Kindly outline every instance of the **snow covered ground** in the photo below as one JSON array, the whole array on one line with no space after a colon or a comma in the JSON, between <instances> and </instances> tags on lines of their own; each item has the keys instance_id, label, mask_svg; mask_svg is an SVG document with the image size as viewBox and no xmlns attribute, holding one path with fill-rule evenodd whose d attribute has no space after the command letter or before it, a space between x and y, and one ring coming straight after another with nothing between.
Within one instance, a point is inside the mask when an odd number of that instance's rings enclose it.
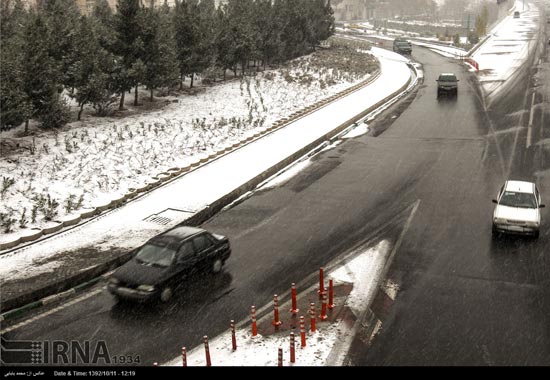
<instances>
[{"instance_id":1,"label":"snow covered ground","mask_svg":"<svg viewBox=\"0 0 550 380\"><path fill-rule=\"evenodd\" d=\"M401 88L409 82L411 75L406 58L386 50L373 48L372 53L380 59L381 71L380 77L367 86L296 121L239 149L221 157L134 201L72 230L61 233L51 238L0 256L0 276L3 281L14 281L41 273L54 271L61 263L57 260L67 260L62 254L91 246L95 250L108 252L111 248L134 249L150 238L173 225L180 223L193 214L209 205L313 142L323 138L340 125L344 125L352 118ZM163 226L147 221L149 216L168 213L171 223Z\"/></svg>"},{"instance_id":2,"label":"snow covered ground","mask_svg":"<svg viewBox=\"0 0 550 380\"><path fill-rule=\"evenodd\" d=\"M196 159L209 155L241 140L247 135L270 125L278 120L367 79L371 75L364 71L360 73L334 69L331 63L318 58L321 52L291 62L279 69L204 89L195 95L181 96L162 110L123 118L92 118L72 124L55 134L50 131L40 131L34 136L14 139L19 130L2 131L2 140L32 149L0 157L0 171L3 176L0 212L14 221L11 234L0 231L0 241L13 239L14 235L24 234L36 227L44 228L52 223L45 220L40 210L33 218L33 208L39 210L38 202L47 203L48 197L59 204L49 219L58 220L77 214L83 210L100 206L124 195L131 189L140 188L154 176L171 168L185 167ZM363 55L363 61L372 63L371 70L376 63L369 55Z\"/></svg>"},{"instance_id":3,"label":"snow covered ground","mask_svg":"<svg viewBox=\"0 0 550 380\"><path fill-rule=\"evenodd\" d=\"M283 348L283 365L307 366L342 365L353 337L353 327L348 321L338 320L331 323L325 322L317 322L317 329L315 333L307 332L306 347L301 349L299 331L296 337L296 360L294 364L289 363L290 340L288 333L280 333L272 335L251 337L250 321L243 321L237 325L242 327L236 329L237 351L232 351L231 335L230 331L208 340L212 366L277 366L278 360L278 347ZM334 280L335 287L339 284L354 284L351 292L345 300L344 306L350 309L357 319L366 308L377 292L376 284L384 267L385 261L391 249L391 244L385 240L375 246L347 260L343 264L326 275ZM205 348L201 345L187 352L187 366L206 366ZM182 366L182 358L180 356L162 365L171 366ZM310 293L315 286L303 292ZM266 317L271 318L271 314Z\"/></svg>"},{"instance_id":4,"label":"snow covered ground","mask_svg":"<svg viewBox=\"0 0 550 380\"><path fill-rule=\"evenodd\" d=\"M520 12L520 18L507 17L494 27L491 33L491 38L471 56L479 65L479 80L486 96L492 98L498 95L502 89L506 88L505 84L518 70L526 61L529 55L536 47L538 29L540 13L537 6L530 2L525 2L517 0L513 10Z\"/></svg>"}]
</instances>

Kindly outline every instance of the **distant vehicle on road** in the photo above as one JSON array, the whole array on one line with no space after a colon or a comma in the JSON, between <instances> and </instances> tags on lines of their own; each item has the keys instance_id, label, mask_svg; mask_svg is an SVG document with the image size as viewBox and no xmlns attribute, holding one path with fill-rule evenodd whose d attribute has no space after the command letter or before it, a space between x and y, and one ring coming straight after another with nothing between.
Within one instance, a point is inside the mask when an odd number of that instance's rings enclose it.
<instances>
[{"instance_id":1,"label":"distant vehicle on road","mask_svg":"<svg viewBox=\"0 0 550 380\"><path fill-rule=\"evenodd\" d=\"M514 18L520 18L520 13L519 11L515 11L513 15Z\"/></svg>"},{"instance_id":2,"label":"distant vehicle on road","mask_svg":"<svg viewBox=\"0 0 550 380\"><path fill-rule=\"evenodd\" d=\"M199 228L185 227L177 227L151 239L141 247L137 249L135 256L128 262L115 271L108 284L108 289L116 298L138 301L147 301L155 299L159 299L164 302L168 301L179 286L184 284L191 275L206 272L217 273L221 271L225 262L231 254L231 247L227 237L211 233Z\"/></svg>"},{"instance_id":3,"label":"distant vehicle on road","mask_svg":"<svg viewBox=\"0 0 550 380\"><path fill-rule=\"evenodd\" d=\"M410 41L400 38L396 38L393 42L393 51L399 54L411 55L412 51L412 45Z\"/></svg>"},{"instance_id":4,"label":"distant vehicle on road","mask_svg":"<svg viewBox=\"0 0 550 380\"><path fill-rule=\"evenodd\" d=\"M444 95L457 96L458 90L458 83L459 79L457 77L454 73L441 73L436 81L438 82L437 93L438 98Z\"/></svg>"},{"instance_id":5,"label":"distant vehicle on road","mask_svg":"<svg viewBox=\"0 0 550 380\"><path fill-rule=\"evenodd\" d=\"M502 187L493 203L497 203L493 214L492 228L493 234L501 232L533 235L537 239L539 235L541 220L540 209L546 207L542 203L540 194L535 184L530 182L508 180Z\"/></svg>"}]
</instances>

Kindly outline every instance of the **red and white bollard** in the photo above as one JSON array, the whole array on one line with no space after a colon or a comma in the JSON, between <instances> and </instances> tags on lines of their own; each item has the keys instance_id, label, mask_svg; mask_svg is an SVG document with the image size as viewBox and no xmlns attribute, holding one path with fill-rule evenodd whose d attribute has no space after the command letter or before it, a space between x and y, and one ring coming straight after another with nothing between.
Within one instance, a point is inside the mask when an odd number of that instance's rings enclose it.
<instances>
[{"instance_id":1,"label":"red and white bollard","mask_svg":"<svg viewBox=\"0 0 550 380\"><path fill-rule=\"evenodd\" d=\"M290 361L291 363L295 363L295 337L294 332L291 332L290 335Z\"/></svg>"},{"instance_id":2,"label":"red and white bollard","mask_svg":"<svg viewBox=\"0 0 550 380\"><path fill-rule=\"evenodd\" d=\"M300 325L301 343L301 348L302 348L306 347L306 343L305 324L305 318L304 316L300 316Z\"/></svg>"},{"instance_id":3,"label":"red and white bollard","mask_svg":"<svg viewBox=\"0 0 550 380\"><path fill-rule=\"evenodd\" d=\"M331 310L335 307L334 300L334 292L333 281L331 278L329 281L329 301L327 306L329 310Z\"/></svg>"},{"instance_id":4,"label":"red and white bollard","mask_svg":"<svg viewBox=\"0 0 550 380\"><path fill-rule=\"evenodd\" d=\"M324 272L323 267L321 267L319 273L319 286L318 293L321 300L323 294L326 294L326 291L324 285Z\"/></svg>"},{"instance_id":5,"label":"red and white bollard","mask_svg":"<svg viewBox=\"0 0 550 380\"><path fill-rule=\"evenodd\" d=\"M211 366L211 361L209 349L208 338L209 337L205 336L203 338L204 342L206 358L206 366L209 367Z\"/></svg>"},{"instance_id":6,"label":"red and white bollard","mask_svg":"<svg viewBox=\"0 0 550 380\"><path fill-rule=\"evenodd\" d=\"M274 319L272 322L272 324L276 327L280 326L282 323L279 318L278 295L274 295Z\"/></svg>"},{"instance_id":7,"label":"red and white bollard","mask_svg":"<svg viewBox=\"0 0 550 380\"><path fill-rule=\"evenodd\" d=\"M253 337L257 336L258 332L257 330L257 326L255 310L255 306L251 306L251 311L252 329L252 335Z\"/></svg>"},{"instance_id":8,"label":"red and white bollard","mask_svg":"<svg viewBox=\"0 0 550 380\"><path fill-rule=\"evenodd\" d=\"M278 348L278 366L281 367L283 366L283 350L282 348Z\"/></svg>"},{"instance_id":9,"label":"red and white bollard","mask_svg":"<svg viewBox=\"0 0 550 380\"><path fill-rule=\"evenodd\" d=\"M183 367L187 367L187 358L186 347L182 347L182 361Z\"/></svg>"},{"instance_id":10,"label":"red and white bollard","mask_svg":"<svg viewBox=\"0 0 550 380\"><path fill-rule=\"evenodd\" d=\"M310 303L310 319L311 331L313 334L316 330L316 314L315 305L314 303Z\"/></svg>"},{"instance_id":11,"label":"red and white bollard","mask_svg":"<svg viewBox=\"0 0 550 380\"><path fill-rule=\"evenodd\" d=\"M299 310L297 307L297 295L295 283L292 283L291 288L292 306L290 310L289 310L291 314L295 315L296 314L300 311Z\"/></svg>"},{"instance_id":12,"label":"red and white bollard","mask_svg":"<svg viewBox=\"0 0 550 380\"><path fill-rule=\"evenodd\" d=\"M326 292L322 297L322 303L321 314L319 315L319 319L322 321L324 321L328 319L327 312L327 307Z\"/></svg>"},{"instance_id":13,"label":"red and white bollard","mask_svg":"<svg viewBox=\"0 0 550 380\"><path fill-rule=\"evenodd\" d=\"M235 328L235 324L234 320L231 320L230 324L231 328L232 340L232 347L233 351L236 351L237 347L236 339Z\"/></svg>"}]
</instances>

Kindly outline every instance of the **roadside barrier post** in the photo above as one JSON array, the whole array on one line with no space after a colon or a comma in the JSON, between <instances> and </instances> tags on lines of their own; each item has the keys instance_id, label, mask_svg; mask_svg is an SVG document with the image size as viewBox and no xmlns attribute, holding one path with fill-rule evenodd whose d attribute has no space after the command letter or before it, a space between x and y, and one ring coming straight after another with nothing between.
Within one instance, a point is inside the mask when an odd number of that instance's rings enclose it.
<instances>
[{"instance_id":1,"label":"roadside barrier post","mask_svg":"<svg viewBox=\"0 0 550 380\"><path fill-rule=\"evenodd\" d=\"M319 287L318 292L320 300L321 299L323 294L326 294L326 291L324 287L324 272L323 267L321 267L319 273Z\"/></svg>"},{"instance_id":2,"label":"roadside barrier post","mask_svg":"<svg viewBox=\"0 0 550 380\"><path fill-rule=\"evenodd\" d=\"M321 314L319 315L319 319L322 321L324 321L328 319L327 312L327 305L326 294L324 294L322 298L322 303Z\"/></svg>"},{"instance_id":3,"label":"roadside barrier post","mask_svg":"<svg viewBox=\"0 0 550 380\"><path fill-rule=\"evenodd\" d=\"M274 319L272 322L272 324L276 327L280 326L282 323L279 318L278 298L278 296L276 295L274 295Z\"/></svg>"},{"instance_id":4,"label":"roadside barrier post","mask_svg":"<svg viewBox=\"0 0 550 380\"><path fill-rule=\"evenodd\" d=\"M329 301L327 306L329 310L331 310L335 307L334 300L334 292L333 279L330 279L329 282Z\"/></svg>"},{"instance_id":5,"label":"roadside barrier post","mask_svg":"<svg viewBox=\"0 0 550 380\"><path fill-rule=\"evenodd\" d=\"M316 314L315 305L314 303L310 303L310 319L311 331L313 334L316 330Z\"/></svg>"},{"instance_id":6,"label":"roadside barrier post","mask_svg":"<svg viewBox=\"0 0 550 380\"><path fill-rule=\"evenodd\" d=\"M281 367L283 366L283 349L279 347L278 350L278 366Z\"/></svg>"},{"instance_id":7,"label":"roadside barrier post","mask_svg":"<svg viewBox=\"0 0 550 380\"><path fill-rule=\"evenodd\" d=\"M230 325L231 325L232 343L232 347L233 351L236 351L237 347L236 339L235 328L235 324L234 320L231 320Z\"/></svg>"},{"instance_id":8,"label":"roadside barrier post","mask_svg":"<svg viewBox=\"0 0 550 380\"><path fill-rule=\"evenodd\" d=\"M300 325L301 343L301 348L302 348L306 347L306 343L305 324L305 318L304 316L300 316Z\"/></svg>"},{"instance_id":9,"label":"roadside barrier post","mask_svg":"<svg viewBox=\"0 0 550 380\"><path fill-rule=\"evenodd\" d=\"M290 310L290 313L294 315L296 315L299 311L299 309L297 307L297 295L295 283L292 283L291 291L292 301L292 306Z\"/></svg>"},{"instance_id":10,"label":"roadside barrier post","mask_svg":"<svg viewBox=\"0 0 550 380\"><path fill-rule=\"evenodd\" d=\"M255 306L251 306L251 311L252 329L252 335L253 337L257 336L258 331L257 330L257 326L255 310Z\"/></svg>"},{"instance_id":11,"label":"roadside barrier post","mask_svg":"<svg viewBox=\"0 0 550 380\"><path fill-rule=\"evenodd\" d=\"M186 347L182 347L182 361L183 367L187 367L187 358Z\"/></svg>"},{"instance_id":12,"label":"roadside barrier post","mask_svg":"<svg viewBox=\"0 0 550 380\"><path fill-rule=\"evenodd\" d=\"M295 337L294 332L291 332L290 335L290 361L291 363L295 363Z\"/></svg>"},{"instance_id":13,"label":"roadside barrier post","mask_svg":"<svg viewBox=\"0 0 550 380\"><path fill-rule=\"evenodd\" d=\"M208 338L209 337L205 336L203 337L205 350L206 358L206 366L209 367L211 366L211 361L209 349Z\"/></svg>"}]
</instances>

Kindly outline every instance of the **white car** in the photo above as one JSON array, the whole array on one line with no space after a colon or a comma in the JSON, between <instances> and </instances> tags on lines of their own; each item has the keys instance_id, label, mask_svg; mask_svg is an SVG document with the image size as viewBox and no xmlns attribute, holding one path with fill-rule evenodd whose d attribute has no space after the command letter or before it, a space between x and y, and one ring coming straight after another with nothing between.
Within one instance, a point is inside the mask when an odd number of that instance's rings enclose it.
<instances>
[{"instance_id":1,"label":"white car","mask_svg":"<svg viewBox=\"0 0 550 380\"><path fill-rule=\"evenodd\" d=\"M540 209L546 206L542 204L539 191L534 183L521 181L513 181L509 180L504 184L493 203L497 203L493 214L492 229L493 233L503 232L510 233L529 234L538 239L541 220Z\"/></svg>"}]
</instances>

